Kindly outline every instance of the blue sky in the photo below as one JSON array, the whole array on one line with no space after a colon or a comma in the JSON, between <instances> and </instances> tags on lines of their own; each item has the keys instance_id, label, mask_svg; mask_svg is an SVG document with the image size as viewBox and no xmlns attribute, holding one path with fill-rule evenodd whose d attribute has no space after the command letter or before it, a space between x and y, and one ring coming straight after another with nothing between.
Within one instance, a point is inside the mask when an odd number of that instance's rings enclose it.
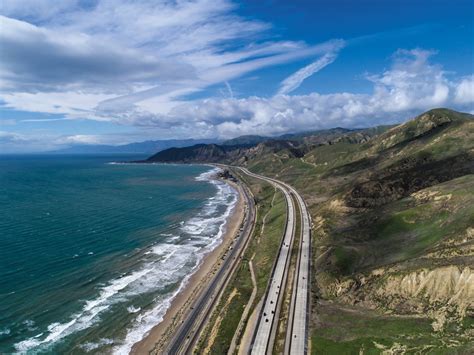
<instances>
[{"instance_id":1,"label":"blue sky","mask_svg":"<svg viewBox=\"0 0 474 355\"><path fill-rule=\"evenodd\" d=\"M474 5L473 1L401 0L232 1L228 0L137 1L65 0L60 2L3 0L0 11L0 153L50 150L74 144L120 144L150 139L191 138L229 138L244 134L278 135L282 133L335 127L362 127L403 121L427 109L443 106L469 112L474 112Z\"/></svg>"}]
</instances>

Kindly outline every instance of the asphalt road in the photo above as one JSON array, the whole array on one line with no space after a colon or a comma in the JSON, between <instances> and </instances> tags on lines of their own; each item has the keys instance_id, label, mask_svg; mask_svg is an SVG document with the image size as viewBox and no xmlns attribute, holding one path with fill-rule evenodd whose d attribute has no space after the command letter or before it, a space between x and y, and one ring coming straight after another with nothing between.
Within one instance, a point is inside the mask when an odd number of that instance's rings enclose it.
<instances>
[{"instance_id":1,"label":"asphalt road","mask_svg":"<svg viewBox=\"0 0 474 355\"><path fill-rule=\"evenodd\" d=\"M307 354L309 310L309 298L311 235L310 219L308 211L303 199L293 187L275 179L252 173L243 167L241 170L250 176L264 180L279 188L285 195L288 207L288 214L287 225L283 243L279 252L277 261L274 266L270 286L267 291L251 349L251 354L272 354L275 332L277 327L279 306L282 298L279 291L284 289L289 265L291 246L294 239L296 221L292 196L294 196L301 213L301 236L290 306L285 348L285 354Z\"/></svg>"},{"instance_id":2,"label":"asphalt road","mask_svg":"<svg viewBox=\"0 0 474 355\"><path fill-rule=\"evenodd\" d=\"M301 236L293 287L285 345L285 354L306 354L308 339L310 263L310 218L304 201L294 188L287 184L277 180L253 173L244 168L239 168L245 174L268 182L283 192L287 205L287 221L283 238L277 258L274 263L270 283L267 288L250 350L250 354L272 354L279 317L279 313L288 274L291 256L291 250L295 237L296 218L295 203L298 204L301 215ZM248 207L246 213L244 225L234 243L233 247L224 260L220 268L208 286L204 288L192 306L190 311L172 339L167 349L166 354L188 354L192 352L201 332L233 272L239 264L241 256L252 234L255 220L255 207L253 198L248 189L244 187L244 195Z\"/></svg>"},{"instance_id":3,"label":"asphalt road","mask_svg":"<svg viewBox=\"0 0 474 355\"><path fill-rule=\"evenodd\" d=\"M283 192L287 203L287 221L284 235L272 273L269 286L266 292L259 320L258 321L255 335L252 343L251 350L251 354L264 354L272 352L274 340L279 318L279 311L283 297L291 256L291 248L294 240L295 230L295 211L294 202L287 188L280 183L268 178L252 173L245 168L240 169L246 174L255 178L265 180Z\"/></svg>"},{"instance_id":4,"label":"asphalt road","mask_svg":"<svg viewBox=\"0 0 474 355\"><path fill-rule=\"evenodd\" d=\"M301 224L302 222L300 245L298 256L296 274L294 280L293 293L290 308L290 314L285 345L285 354L307 354L308 333L309 311L310 273L311 234L310 217L303 199L291 186L285 184L296 198L301 212Z\"/></svg>"}]
</instances>

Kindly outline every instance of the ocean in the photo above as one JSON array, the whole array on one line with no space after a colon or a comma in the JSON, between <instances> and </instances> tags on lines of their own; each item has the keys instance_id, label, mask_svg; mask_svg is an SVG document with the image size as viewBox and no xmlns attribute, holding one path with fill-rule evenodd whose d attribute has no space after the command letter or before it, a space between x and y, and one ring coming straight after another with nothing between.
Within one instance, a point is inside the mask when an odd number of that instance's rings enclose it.
<instances>
[{"instance_id":1,"label":"ocean","mask_svg":"<svg viewBox=\"0 0 474 355\"><path fill-rule=\"evenodd\" d=\"M178 165L109 164L113 161L134 159L136 157L52 156L3 156L0 162L0 353L61 353L106 353L127 354L134 343L162 319L172 299L182 288L205 254L217 246L225 228L225 223L237 200L237 192L227 184L209 178L215 170L210 166Z\"/></svg>"}]
</instances>

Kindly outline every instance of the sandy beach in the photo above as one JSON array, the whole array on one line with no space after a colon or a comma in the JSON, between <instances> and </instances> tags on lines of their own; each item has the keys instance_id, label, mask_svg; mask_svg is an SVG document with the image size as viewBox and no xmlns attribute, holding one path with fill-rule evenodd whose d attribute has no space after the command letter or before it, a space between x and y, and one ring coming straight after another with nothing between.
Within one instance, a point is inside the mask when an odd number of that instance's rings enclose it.
<instances>
[{"instance_id":1,"label":"sandy beach","mask_svg":"<svg viewBox=\"0 0 474 355\"><path fill-rule=\"evenodd\" d=\"M237 184L224 180L227 183L231 184L238 192L238 200L234 208L225 225L225 231L222 238L222 243L216 248L205 256L196 272L190 278L188 282L181 292L174 298L162 321L153 328L144 339L134 345L131 351L132 354L159 354L163 352L165 346L169 341L178 325L182 323L182 320L189 311L191 306L200 292L210 281L214 273L220 266L223 256L236 236L244 217L244 210L245 204L241 188Z\"/></svg>"}]
</instances>

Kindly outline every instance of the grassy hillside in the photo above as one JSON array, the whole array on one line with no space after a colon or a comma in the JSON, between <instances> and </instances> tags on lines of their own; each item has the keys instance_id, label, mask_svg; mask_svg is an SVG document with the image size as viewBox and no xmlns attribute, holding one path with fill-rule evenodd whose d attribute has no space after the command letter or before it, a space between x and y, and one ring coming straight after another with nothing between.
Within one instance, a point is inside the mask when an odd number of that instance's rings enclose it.
<instances>
[{"instance_id":1,"label":"grassy hillside","mask_svg":"<svg viewBox=\"0 0 474 355\"><path fill-rule=\"evenodd\" d=\"M312 215L312 229L313 263L311 332L313 353L342 354L373 353L421 353L454 354L474 353L474 116L445 109L434 109L400 125L353 131L332 130L327 136L304 137L299 140L275 140L263 142L253 147L235 149L220 156L222 162L248 167L252 171L278 178L291 184L303 195Z\"/></svg>"},{"instance_id":2,"label":"grassy hillside","mask_svg":"<svg viewBox=\"0 0 474 355\"><path fill-rule=\"evenodd\" d=\"M312 347L315 353L380 353L384 351L418 351L442 353L467 353L473 349L474 299L474 122L470 116L443 109L430 111L402 125L387 129L364 142L352 143L346 139L315 147L300 156L291 156L283 151L250 159L245 163L251 170L277 177L294 185L304 196L309 205L313 220L313 276Z\"/></svg>"}]
</instances>

